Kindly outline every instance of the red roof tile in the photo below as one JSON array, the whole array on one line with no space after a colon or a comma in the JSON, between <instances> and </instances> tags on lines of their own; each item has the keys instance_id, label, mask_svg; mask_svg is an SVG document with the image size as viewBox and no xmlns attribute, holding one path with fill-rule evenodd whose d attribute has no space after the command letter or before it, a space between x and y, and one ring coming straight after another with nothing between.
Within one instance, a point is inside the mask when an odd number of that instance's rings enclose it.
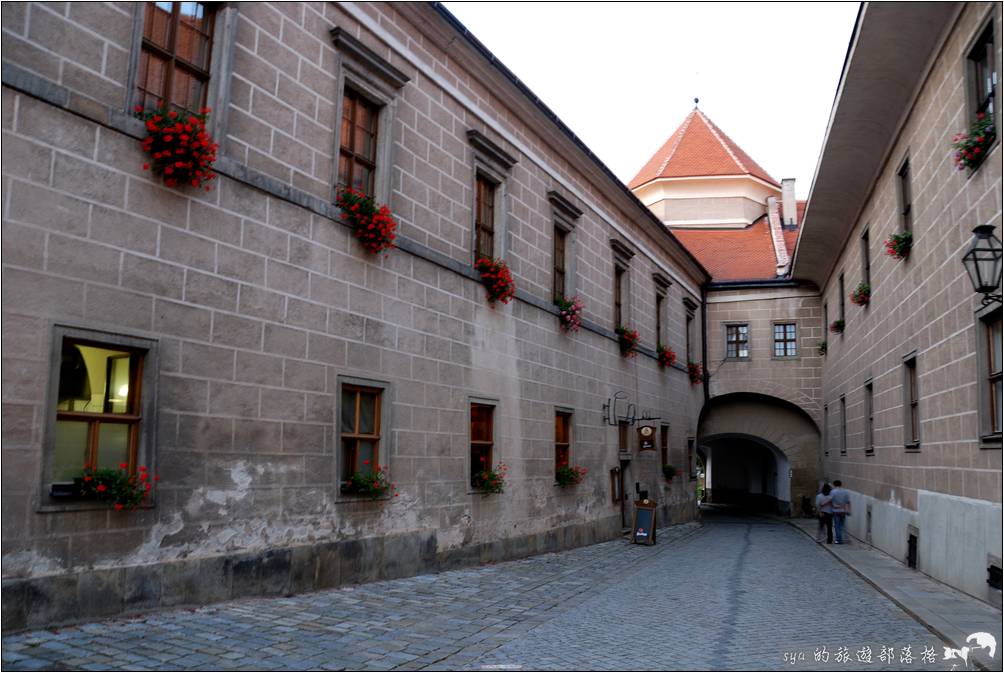
<instances>
[{"instance_id":1,"label":"red roof tile","mask_svg":"<svg viewBox=\"0 0 1004 673\"><path fill-rule=\"evenodd\" d=\"M672 233L700 262L712 276L714 281L763 280L776 278L776 259L766 214L744 229L695 229L673 228ZM798 233L797 229L792 244L792 249ZM786 244L788 248L786 231Z\"/></svg>"},{"instance_id":2,"label":"red roof tile","mask_svg":"<svg viewBox=\"0 0 1004 673\"><path fill-rule=\"evenodd\" d=\"M739 175L751 175L777 186L781 185L754 161L696 107L678 128L629 183L629 187L633 189L655 179L679 177Z\"/></svg>"}]
</instances>

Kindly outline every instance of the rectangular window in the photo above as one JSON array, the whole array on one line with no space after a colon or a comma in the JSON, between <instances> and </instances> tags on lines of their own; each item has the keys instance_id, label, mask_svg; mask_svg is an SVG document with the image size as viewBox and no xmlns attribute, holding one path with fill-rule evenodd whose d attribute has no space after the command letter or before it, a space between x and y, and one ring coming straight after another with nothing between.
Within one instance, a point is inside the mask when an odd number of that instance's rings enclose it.
<instances>
[{"instance_id":1,"label":"rectangular window","mask_svg":"<svg viewBox=\"0 0 1004 673\"><path fill-rule=\"evenodd\" d=\"M912 231L912 201L911 180L909 159L906 159L898 172L899 182L899 196L901 223L901 231Z\"/></svg>"},{"instance_id":2,"label":"rectangular window","mask_svg":"<svg viewBox=\"0 0 1004 673\"><path fill-rule=\"evenodd\" d=\"M557 411L555 415L555 469L570 466L571 428L571 421L572 415L567 412Z\"/></svg>"},{"instance_id":3,"label":"rectangular window","mask_svg":"<svg viewBox=\"0 0 1004 673\"><path fill-rule=\"evenodd\" d=\"M871 381L867 381L864 387L864 418L865 422L864 433L864 440L865 452L869 455L874 454L874 427L873 404L873 385Z\"/></svg>"},{"instance_id":4,"label":"rectangular window","mask_svg":"<svg viewBox=\"0 0 1004 673\"><path fill-rule=\"evenodd\" d=\"M687 439L687 463L686 468L688 476L692 480L696 479L696 473L694 460L695 438L691 437Z\"/></svg>"},{"instance_id":5,"label":"rectangular window","mask_svg":"<svg viewBox=\"0 0 1004 673\"><path fill-rule=\"evenodd\" d=\"M343 95L342 115L340 135L338 182L339 186L350 187L371 196L375 194L375 182L379 107L353 90L346 88Z\"/></svg>"},{"instance_id":6,"label":"rectangular window","mask_svg":"<svg viewBox=\"0 0 1004 673\"><path fill-rule=\"evenodd\" d=\"M618 447L619 453L626 453L630 452L629 437L629 426L627 422L622 420L623 421L618 421Z\"/></svg>"},{"instance_id":7,"label":"rectangular window","mask_svg":"<svg viewBox=\"0 0 1004 673\"><path fill-rule=\"evenodd\" d=\"M567 231L555 226L554 231L553 270L553 285L555 298L564 298L566 295L566 251Z\"/></svg>"},{"instance_id":8,"label":"rectangular window","mask_svg":"<svg viewBox=\"0 0 1004 673\"><path fill-rule=\"evenodd\" d=\"M824 405L823 410L823 430L822 434L823 450L825 456L829 456L829 441L830 433L829 424L828 405Z\"/></svg>"},{"instance_id":9,"label":"rectangular window","mask_svg":"<svg viewBox=\"0 0 1004 673\"><path fill-rule=\"evenodd\" d=\"M146 108L160 108L166 104L195 113L205 106L210 76L210 58L212 47L214 17L210 4L198 2L147 2L144 6L142 42L136 82L136 103Z\"/></svg>"},{"instance_id":10,"label":"rectangular window","mask_svg":"<svg viewBox=\"0 0 1004 673\"><path fill-rule=\"evenodd\" d=\"M841 273L838 278L840 302L839 305L839 320L844 321L846 316L846 303L845 280L844 273Z\"/></svg>"},{"instance_id":11,"label":"rectangular window","mask_svg":"<svg viewBox=\"0 0 1004 673\"><path fill-rule=\"evenodd\" d=\"M840 407L840 455L845 456L847 453L847 426L846 403L846 399L843 395L839 397Z\"/></svg>"},{"instance_id":12,"label":"rectangular window","mask_svg":"<svg viewBox=\"0 0 1004 673\"><path fill-rule=\"evenodd\" d=\"M663 424L660 429L660 440L661 464L665 465L669 464L669 432L670 426Z\"/></svg>"},{"instance_id":13,"label":"rectangular window","mask_svg":"<svg viewBox=\"0 0 1004 673\"><path fill-rule=\"evenodd\" d=\"M995 59L993 24L992 20L985 28L969 53L968 58L972 110L973 118L981 112L992 118L995 113L994 102L997 76L994 63Z\"/></svg>"},{"instance_id":14,"label":"rectangular window","mask_svg":"<svg viewBox=\"0 0 1004 673\"><path fill-rule=\"evenodd\" d=\"M476 474L493 468L494 428L493 424L494 406L480 403L471 403L470 416L470 445L471 477L472 485L476 483Z\"/></svg>"},{"instance_id":15,"label":"rectangular window","mask_svg":"<svg viewBox=\"0 0 1004 673\"><path fill-rule=\"evenodd\" d=\"M50 476L53 482L71 482L80 475L84 464L100 469L117 469L125 463L131 473L137 468L140 429L143 418L141 399L143 392L144 351L63 336L61 351L54 437Z\"/></svg>"},{"instance_id":16,"label":"rectangular window","mask_svg":"<svg viewBox=\"0 0 1004 673\"><path fill-rule=\"evenodd\" d=\"M486 177L479 173L476 179L475 224L475 250L476 258L494 258L495 210L496 184L490 181Z\"/></svg>"},{"instance_id":17,"label":"rectangular window","mask_svg":"<svg viewBox=\"0 0 1004 673\"><path fill-rule=\"evenodd\" d=\"M656 345L664 345L662 331L662 315L665 296L657 292L655 302L655 315L656 337Z\"/></svg>"},{"instance_id":18,"label":"rectangular window","mask_svg":"<svg viewBox=\"0 0 1004 673\"><path fill-rule=\"evenodd\" d=\"M870 268L870 241L869 232L866 228L860 238L862 267L862 281L870 286L871 285Z\"/></svg>"},{"instance_id":19,"label":"rectangular window","mask_svg":"<svg viewBox=\"0 0 1004 673\"><path fill-rule=\"evenodd\" d=\"M797 348L796 323L779 323L773 325L774 335L774 357L793 357L797 355Z\"/></svg>"},{"instance_id":20,"label":"rectangular window","mask_svg":"<svg viewBox=\"0 0 1004 673\"><path fill-rule=\"evenodd\" d=\"M828 304L824 302L823 307L823 329L824 341L826 335L829 328L828 313Z\"/></svg>"},{"instance_id":21,"label":"rectangular window","mask_svg":"<svg viewBox=\"0 0 1004 673\"><path fill-rule=\"evenodd\" d=\"M904 432L904 444L911 449L919 446L919 432L920 428L919 409L919 391L917 373L917 364L916 355L904 359L904 409L905 413Z\"/></svg>"},{"instance_id":22,"label":"rectangular window","mask_svg":"<svg viewBox=\"0 0 1004 673\"><path fill-rule=\"evenodd\" d=\"M692 331L693 315L688 312L685 323L686 358L688 362L694 362L692 347L692 336L691 338Z\"/></svg>"},{"instance_id":23,"label":"rectangular window","mask_svg":"<svg viewBox=\"0 0 1004 673\"><path fill-rule=\"evenodd\" d=\"M985 330L986 338L985 342L987 367L984 385L989 399L988 428L991 434L1001 435L1002 429L1001 414L1004 403L1004 396L1002 396L1002 314L999 310L985 321L986 326Z\"/></svg>"},{"instance_id":24,"label":"rectangular window","mask_svg":"<svg viewBox=\"0 0 1004 673\"><path fill-rule=\"evenodd\" d=\"M740 325L726 325L726 338L727 358L734 359L749 358L748 337L748 324L742 324Z\"/></svg>"},{"instance_id":25,"label":"rectangular window","mask_svg":"<svg viewBox=\"0 0 1004 673\"><path fill-rule=\"evenodd\" d=\"M367 474L372 472L380 462L381 420L381 399L382 393L381 389L346 384L342 385L340 420L340 433L342 453L342 481L348 481L355 473Z\"/></svg>"},{"instance_id":26,"label":"rectangular window","mask_svg":"<svg viewBox=\"0 0 1004 673\"><path fill-rule=\"evenodd\" d=\"M622 307L623 279L625 269L615 264L614 275L613 300L614 314L614 320L615 326L624 326L624 319Z\"/></svg>"}]
</instances>

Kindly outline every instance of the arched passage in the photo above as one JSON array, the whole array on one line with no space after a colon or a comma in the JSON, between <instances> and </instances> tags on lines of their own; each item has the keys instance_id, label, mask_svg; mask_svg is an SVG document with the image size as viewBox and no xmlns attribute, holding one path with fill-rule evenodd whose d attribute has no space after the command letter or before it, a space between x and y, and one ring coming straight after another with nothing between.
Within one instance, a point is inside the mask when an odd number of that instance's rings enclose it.
<instances>
[{"instance_id":1,"label":"arched passage","mask_svg":"<svg viewBox=\"0 0 1004 673\"><path fill-rule=\"evenodd\" d=\"M790 402L762 394L748 393L734 393L714 398L703 408L698 428L698 451L705 464L705 491L708 502L736 504L760 511L772 511L785 514L801 508L803 498L813 498L820 474L819 451L820 434L814 421L805 411Z\"/></svg>"}]
</instances>

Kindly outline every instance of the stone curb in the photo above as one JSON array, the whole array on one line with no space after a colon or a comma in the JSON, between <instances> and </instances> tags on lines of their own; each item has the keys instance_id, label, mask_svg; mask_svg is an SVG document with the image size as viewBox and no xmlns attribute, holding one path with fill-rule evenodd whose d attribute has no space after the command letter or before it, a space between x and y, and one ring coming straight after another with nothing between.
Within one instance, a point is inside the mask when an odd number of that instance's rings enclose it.
<instances>
[{"instance_id":1,"label":"stone curb","mask_svg":"<svg viewBox=\"0 0 1004 673\"><path fill-rule=\"evenodd\" d=\"M883 595L946 644L955 649L960 649L960 645L911 609L880 586L827 546L818 542L809 532L791 520L786 520L787 524L805 535L877 591ZM970 659L971 663L979 670L984 671L994 670L986 667L983 663L976 659ZM845 533L859 544L875 550L873 546L859 540L845 531Z\"/></svg>"}]
</instances>

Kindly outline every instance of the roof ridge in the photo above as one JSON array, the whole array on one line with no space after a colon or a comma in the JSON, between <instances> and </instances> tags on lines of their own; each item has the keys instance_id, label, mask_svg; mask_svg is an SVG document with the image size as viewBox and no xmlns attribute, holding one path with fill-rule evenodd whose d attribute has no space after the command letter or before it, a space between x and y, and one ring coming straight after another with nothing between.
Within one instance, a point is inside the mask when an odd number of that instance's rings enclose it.
<instances>
[{"instance_id":1,"label":"roof ridge","mask_svg":"<svg viewBox=\"0 0 1004 673\"><path fill-rule=\"evenodd\" d=\"M685 119L678 130L675 143L660 166L656 174L659 175L663 172L674 155L687 131L692 120L695 112L700 112L696 107Z\"/></svg>"},{"instance_id":2,"label":"roof ridge","mask_svg":"<svg viewBox=\"0 0 1004 673\"><path fill-rule=\"evenodd\" d=\"M743 173L752 175L752 173L735 154L729 146L721 137L725 134L720 134L719 130L711 120L706 117L703 112L695 108L695 111L699 113L701 117L705 122L716 139L719 143L726 151Z\"/></svg>"}]
</instances>

